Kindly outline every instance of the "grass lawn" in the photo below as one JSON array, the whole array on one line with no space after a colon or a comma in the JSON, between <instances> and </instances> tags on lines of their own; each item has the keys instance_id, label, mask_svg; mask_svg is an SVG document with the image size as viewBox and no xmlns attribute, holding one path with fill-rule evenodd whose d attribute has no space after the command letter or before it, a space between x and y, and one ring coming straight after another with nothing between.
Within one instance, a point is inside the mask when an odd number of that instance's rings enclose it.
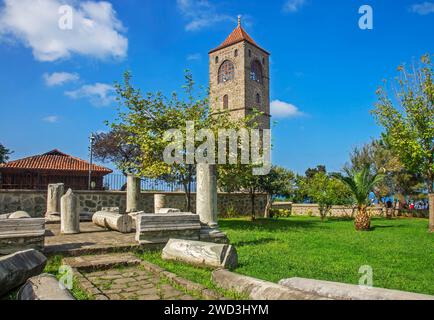
<instances>
[{"instance_id":1,"label":"grass lawn","mask_svg":"<svg viewBox=\"0 0 434 320\"><path fill-rule=\"evenodd\" d=\"M219 222L222 230L226 232L239 254L239 265L235 272L275 282L283 278L300 277L357 284L361 276L358 272L361 265L370 265L373 269L374 286L430 294L434 294L434 235L428 233L428 221L424 219L398 219L392 220L372 219L373 230L369 232L355 232L352 220L330 219L322 224L319 218L309 217L292 217L286 219L249 221L245 219L224 219ZM210 270L196 268L176 263L162 261L158 253L145 253L144 258L182 276L211 287Z\"/></svg>"}]
</instances>

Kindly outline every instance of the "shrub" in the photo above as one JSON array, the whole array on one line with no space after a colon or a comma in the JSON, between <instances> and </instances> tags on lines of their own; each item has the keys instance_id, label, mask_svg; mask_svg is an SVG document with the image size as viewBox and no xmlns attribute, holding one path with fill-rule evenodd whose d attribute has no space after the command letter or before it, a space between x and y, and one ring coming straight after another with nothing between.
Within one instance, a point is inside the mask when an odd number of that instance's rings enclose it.
<instances>
[{"instance_id":1,"label":"shrub","mask_svg":"<svg viewBox=\"0 0 434 320\"><path fill-rule=\"evenodd\" d=\"M225 218L233 218L241 216L235 209L233 205L229 205L224 215Z\"/></svg>"},{"instance_id":2,"label":"shrub","mask_svg":"<svg viewBox=\"0 0 434 320\"><path fill-rule=\"evenodd\" d=\"M277 218L275 219L282 218L287 218L291 216L291 210L289 209L271 209L270 212L270 218Z\"/></svg>"}]
</instances>

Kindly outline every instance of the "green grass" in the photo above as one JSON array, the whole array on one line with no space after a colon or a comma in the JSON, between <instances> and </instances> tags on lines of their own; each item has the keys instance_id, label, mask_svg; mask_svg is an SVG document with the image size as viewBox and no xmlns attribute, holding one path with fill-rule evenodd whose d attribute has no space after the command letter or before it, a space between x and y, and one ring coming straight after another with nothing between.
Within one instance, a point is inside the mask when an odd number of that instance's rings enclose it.
<instances>
[{"instance_id":1,"label":"green grass","mask_svg":"<svg viewBox=\"0 0 434 320\"><path fill-rule=\"evenodd\" d=\"M274 282L284 278L299 277L358 284L361 276L358 272L361 265L370 265L373 269L374 286L430 294L434 294L434 234L428 234L428 221L424 219L398 219L392 220L372 219L373 230L368 232L355 232L352 220L330 219L323 223L316 217L292 217L287 219L249 221L245 219L226 219L220 221L221 229L226 232L232 244L236 247L239 257L239 265L235 272Z\"/></svg>"},{"instance_id":2,"label":"green grass","mask_svg":"<svg viewBox=\"0 0 434 320\"><path fill-rule=\"evenodd\" d=\"M208 288L216 291L228 298L239 300L248 298L236 293L231 291L223 290L215 286L212 281L211 278L212 269L196 267L176 262L166 261L161 258L161 251L148 251L139 254L142 259L158 265L168 271L176 274L193 282L204 285Z\"/></svg>"},{"instance_id":3,"label":"green grass","mask_svg":"<svg viewBox=\"0 0 434 320\"><path fill-rule=\"evenodd\" d=\"M235 272L269 281L276 282L284 278L299 277L358 284L361 276L358 272L362 265L372 266L374 286L421 293L434 294L434 234L428 234L428 221L424 219L398 219L392 220L372 219L373 230L368 232L355 232L353 221L341 219L330 219L323 223L316 217L292 217L278 220L259 220L252 222L246 219L224 219L219 222L222 230L226 232L231 242L237 249L239 257L239 265ZM165 261L161 259L161 252L148 252L143 254L142 258L190 280L215 289L211 279L211 270L194 267L179 263ZM235 296L231 292L233 298L241 298Z\"/></svg>"},{"instance_id":4,"label":"green grass","mask_svg":"<svg viewBox=\"0 0 434 320\"><path fill-rule=\"evenodd\" d=\"M62 264L62 261L63 257L59 255L55 256L53 256L49 257L46 265L44 271L44 273L48 273L54 275L59 280L62 275L59 273L59 269ZM74 276L73 283L73 287L71 291L74 297L78 300L92 300L92 297L83 290L79 286L77 281Z\"/></svg>"}]
</instances>

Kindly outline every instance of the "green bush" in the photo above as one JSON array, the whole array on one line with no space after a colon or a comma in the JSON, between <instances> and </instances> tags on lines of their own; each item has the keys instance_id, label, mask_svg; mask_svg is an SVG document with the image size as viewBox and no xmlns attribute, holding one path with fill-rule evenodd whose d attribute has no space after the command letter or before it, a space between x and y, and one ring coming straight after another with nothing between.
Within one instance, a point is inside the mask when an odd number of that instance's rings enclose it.
<instances>
[{"instance_id":1,"label":"green bush","mask_svg":"<svg viewBox=\"0 0 434 320\"><path fill-rule=\"evenodd\" d=\"M275 219L282 218L287 218L291 216L291 210L289 209L271 209L270 212L270 218L277 218Z\"/></svg>"},{"instance_id":2,"label":"green bush","mask_svg":"<svg viewBox=\"0 0 434 320\"><path fill-rule=\"evenodd\" d=\"M227 209L224 215L222 216L225 218L234 218L242 216L235 210L234 206L230 205Z\"/></svg>"}]
</instances>

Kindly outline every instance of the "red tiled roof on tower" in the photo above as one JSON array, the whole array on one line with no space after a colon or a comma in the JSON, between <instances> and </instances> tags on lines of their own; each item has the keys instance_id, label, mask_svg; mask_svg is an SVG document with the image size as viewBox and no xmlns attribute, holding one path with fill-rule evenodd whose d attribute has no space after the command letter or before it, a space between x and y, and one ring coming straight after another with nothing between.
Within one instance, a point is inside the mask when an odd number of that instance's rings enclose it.
<instances>
[{"instance_id":1,"label":"red tiled roof on tower","mask_svg":"<svg viewBox=\"0 0 434 320\"><path fill-rule=\"evenodd\" d=\"M266 53L269 54L268 52L260 47L247 33L242 27L241 24L241 20L239 15L238 20L238 25L226 39L221 45L214 49L208 53L212 53L219 50L232 45L238 43L242 41L246 41L255 46Z\"/></svg>"},{"instance_id":2,"label":"red tiled roof on tower","mask_svg":"<svg viewBox=\"0 0 434 320\"><path fill-rule=\"evenodd\" d=\"M38 155L17 160L9 162L4 164L0 164L0 169L35 170L60 171L66 171L85 172L89 170L89 162L66 154L56 149L41 155ZM91 168L93 173L109 174L113 170L93 164Z\"/></svg>"}]
</instances>

